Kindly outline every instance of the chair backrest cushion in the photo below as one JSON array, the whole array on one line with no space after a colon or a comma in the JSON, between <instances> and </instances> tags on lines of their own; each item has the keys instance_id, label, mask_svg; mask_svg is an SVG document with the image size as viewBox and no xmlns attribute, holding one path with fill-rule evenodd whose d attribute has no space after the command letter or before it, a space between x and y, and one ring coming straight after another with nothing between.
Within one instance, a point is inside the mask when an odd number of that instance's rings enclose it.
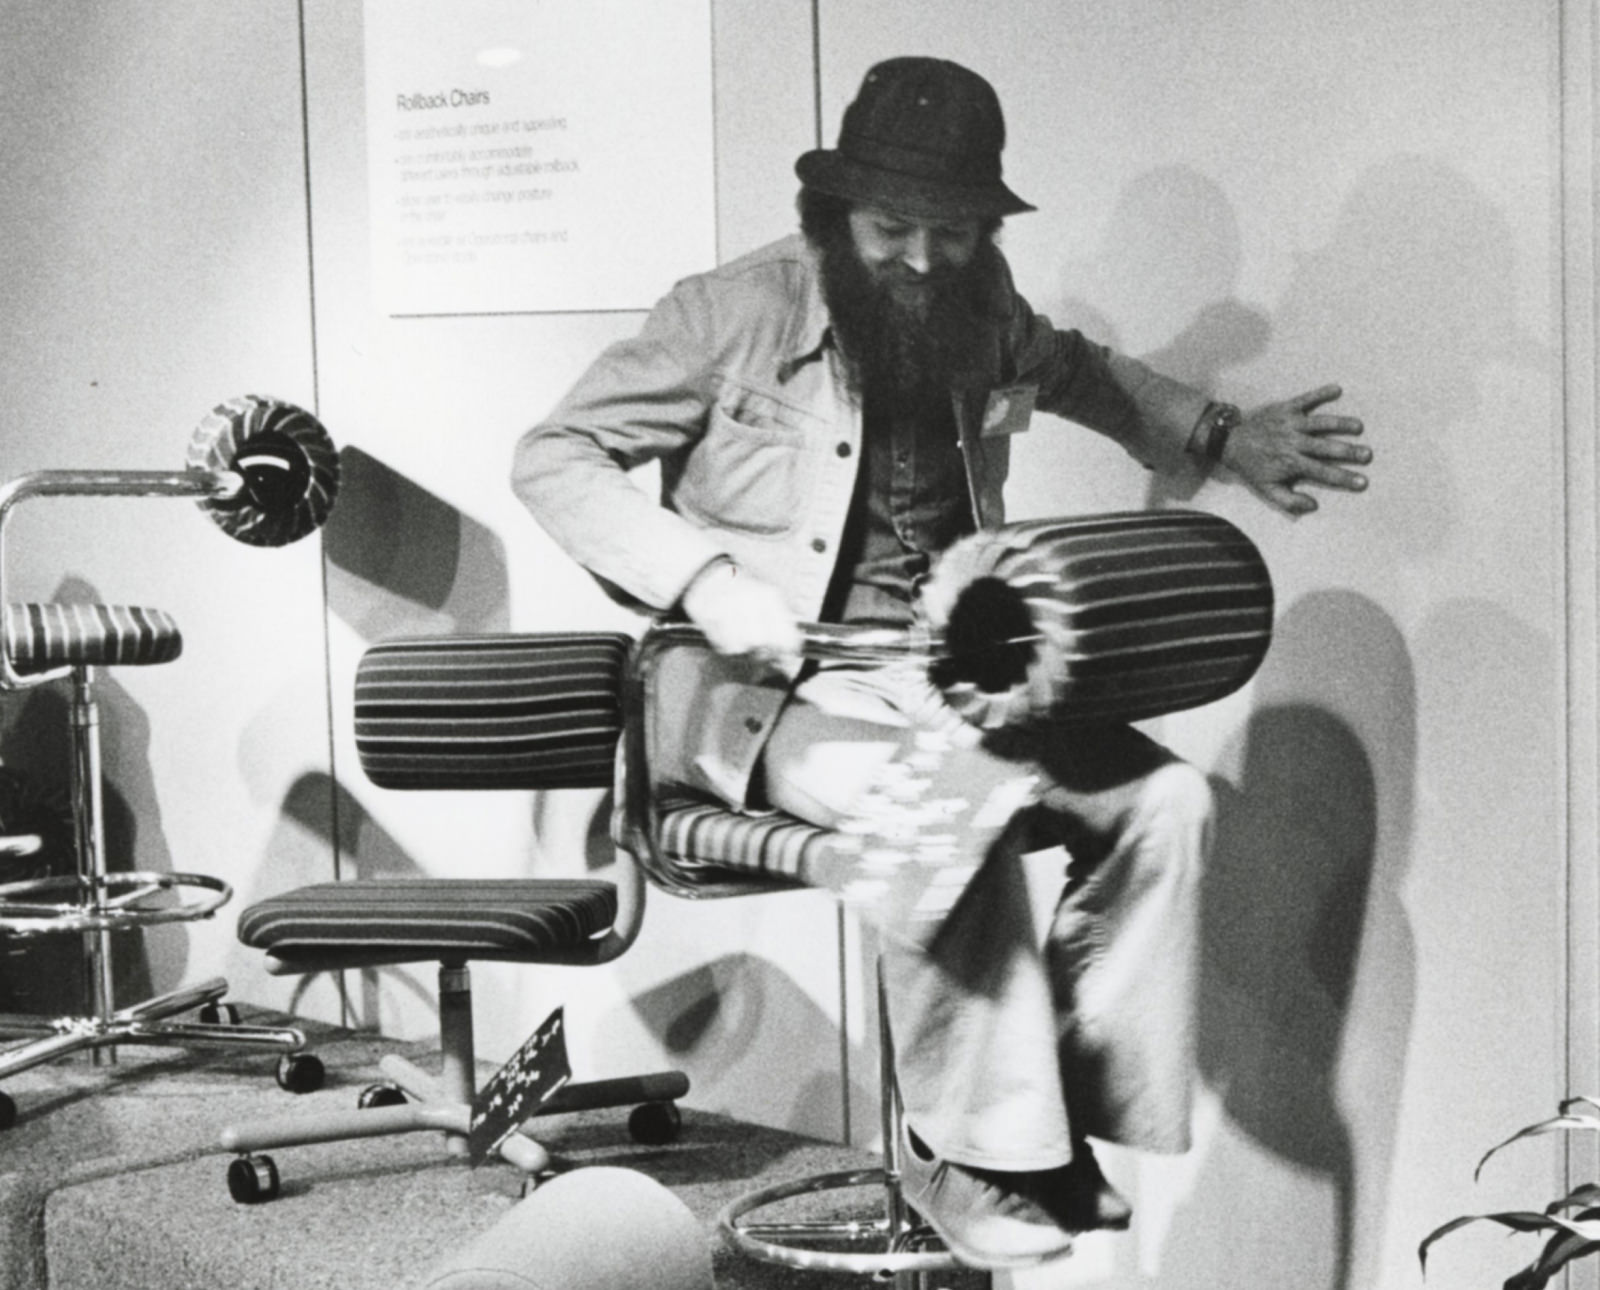
<instances>
[{"instance_id":1,"label":"chair backrest cushion","mask_svg":"<svg viewBox=\"0 0 1600 1290\"><path fill-rule=\"evenodd\" d=\"M373 784L392 789L543 789L611 786L621 721L619 691L632 639L624 633L571 632L408 639L382 643L369 650L359 665L355 685L355 735L362 767Z\"/></svg>"}]
</instances>

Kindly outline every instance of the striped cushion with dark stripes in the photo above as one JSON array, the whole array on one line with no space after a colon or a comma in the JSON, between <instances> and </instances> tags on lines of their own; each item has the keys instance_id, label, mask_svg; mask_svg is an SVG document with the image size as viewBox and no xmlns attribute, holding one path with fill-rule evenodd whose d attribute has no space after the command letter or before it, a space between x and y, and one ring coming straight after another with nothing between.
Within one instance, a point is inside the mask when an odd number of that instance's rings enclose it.
<instances>
[{"instance_id":1,"label":"striped cushion with dark stripes","mask_svg":"<svg viewBox=\"0 0 1600 1290\"><path fill-rule=\"evenodd\" d=\"M610 786L621 719L618 693L632 639L623 633L547 633L401 640L375 645L362 659L355 682L355 735L362 766L373 783L391 789L541 789Z\"/></svg>"},{"instance_id":2,"label":"striped cushion with dark stripes","mask_svg":"<svg viewBox=\"0 0 1600 1290\"><path fill-rule=\"evenodd\" d=\"M702 800L679 799L662 802L657 833L657 846L682 877L694 882L697 869L704 868L707 882L718 878L717 870L729 870L810 885L813 866L830 832L785 814L745 815Z\"/></svg>"},{"instance_id":3,"label":"striped cushion with dark stripes","mask_svg":"<svg viewBox=\"0 0 1600 1290\"><path fill-rule=\"evenodd\" d=\"M1001 582L1026 607L1022 619L1031 623L1032 654L1023 677L1001 690L983 690L968 677L944 685L947 700L971 722L985 728L1044 720L1055 722L1130 722L1191 708L1220 699L1248 682L1263 659L1272 635L1274 600L1269 571L1249 536L1221 517L1195 511L1170 510L1114 513L1019 523L963 539L942 556L923 594L936 627L953 638L964 596ZM971 616L982 632L981 616L995 617L993 593L974 601L986 607Z\"/></svg>"},{"instance_id":4,"label":"striped cushion with dark stripes","mask_svg":"<svg viewBox=\"0 0 1600 1290\"><path fill-rule=\"evenodd\" d=\"M177 659L182 649L182 637L174 618L164 611L150 608L89 604L28 603L7 605L4 609L5 649L17 672L36 672L66 665L112 666L159 664Z\"/></svg>"},{"instance_id":5,"label":"striped cushion with dark stripes","mask_svg":"<svg viewBox=\"0 0 1600 1290\"><path fill-rule=\"evenodd\" d=\"M535 961L581 947L611 926L616 912L615 888L608 882L577 879L504 880L448 879L379 879L309 885L251 905L238 918L237 933L241 942L287 960L301 957L324 960L347 954L352 966L371 956L393 962L401 954L419 961L457 957Z\"/></svg>"}]
</instances>

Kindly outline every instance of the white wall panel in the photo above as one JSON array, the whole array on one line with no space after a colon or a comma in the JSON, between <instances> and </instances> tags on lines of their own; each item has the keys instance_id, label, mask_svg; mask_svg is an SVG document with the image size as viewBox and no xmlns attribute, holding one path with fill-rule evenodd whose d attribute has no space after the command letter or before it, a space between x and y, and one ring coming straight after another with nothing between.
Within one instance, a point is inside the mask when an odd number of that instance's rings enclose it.
<instances>
[{"instance_id":1,"label":"white wall panel","mask_svg":"<svg viewBox=\"0 0 1600 1290\"><path fill-rule=\"evenodd\" d=\"M609 342L638 330L643 314L576 314L390 319L374 307L369 265L360 5L354 0L308 5L307 32L320 377L325 419L342 441L355 488L329 537L328 597L337 791L356 830L342 859L346 872L581 874L610 858L610 845L589 842L600 796L466 795L444 799L375 790L360 777L350 735L349 686L362 651L377 640L408 633L639 626L543 535L508 489L512 445ZM654 894L641 944L608 969L558 972L484 966L474 973L482 1055L503 1058L564 998L578 1076L675 1065L691 1072L693 1105L833 1135L840 1131L842 1099L837 1070L838 957L833 906L813 893L698 903ZM769 183L811 139L810 13L740 1L714 7L718 244L730 257L792 227L793 181L775 192ZM355 992L358 1019L396 1033L425 1034L432 1029L431 975L384 973Z\"/></svg>"},{"instance_id":2,"label":"white wall panel","mask_svg":"<svg viewBox=\"0 0 1600 1290\"><path fill-rule=\"evenodd\" d=\"M136 3L114 6L8 6L0 52L0 219L7 245L0 268L0 475L50 468L180 469L191 430L220 400L252 391L314 405L296 6ZM160 668L113 670L103 681L108 847L113 866L208 871L234 884L239 894L214 922L122 938L129 994L232 970L236 990L258 1003L288 998L234 947L233 918L249 894L282 882L280 865L326 874L332 851L325 838L283 838L288 803L325 816L327 800L296 799L298 784L328 759L319 541L269 551L232 542L185 501L135 499L43 500L24 504L10 530L14 598L66 597L158 606L175 614L186 640L182 659ZM63 688L56 684L0 698L0 758L51 783L65 780Z\"/></svg>"},{"instance_id":3,"label":"white wall panel","mask_svg":"<svg viewBox=\"0 0 1600 1290\"><path fill-rule=\"evenodd\" d=\"M1073 428L1036 429L1016 456L1015 513L1061 513L1167 501L1217 509L1253 533L1273 569L1279 596L1278 642L1251 691L1214 708L1161 723L1157 733L1214 774L1222 810L1205 900L1201 1136L1191 1155L1175 1163L1110 1157L1140 1210L1133 1238L1091 1239L1075 1269L1016 1277L1017 1285L1364 1286L1408 1284L1420 1236L1451 1214L1545 1193L1555 1164L1548 1151L1506 1160L1475 1195L1470 1178L1478 1149L1555 1108L1564 1066L1564 437L1559 396L1559 46L1554 6L1482 0L1465 11L1421 4L1169 3L825 4L821 8L821 82L829 130L869 64L894 53L933 53L967 63L995 82L1008 114L1007 181L1041 211L1010 220L1004 238L1025 294L1049 315L1247 405L1339 380L1378 454L1369 496L1328 498L1320 515L1291 524L1232 486L1154 490L1137 465ZM1430 1281L1467 1285L1499 1244L1439 1250Z\"/></svg>"}]
</instances>

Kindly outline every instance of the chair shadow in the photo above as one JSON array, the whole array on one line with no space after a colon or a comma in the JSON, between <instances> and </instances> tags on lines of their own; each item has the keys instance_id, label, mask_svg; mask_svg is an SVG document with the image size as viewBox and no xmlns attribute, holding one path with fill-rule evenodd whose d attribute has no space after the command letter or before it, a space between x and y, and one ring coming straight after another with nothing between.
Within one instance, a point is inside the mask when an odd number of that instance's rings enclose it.
<instances>
[{"instance_id":1,"label":"chair shadow","mask_svg":"<svg viewBox=\"0 0 1600 1290\"><path fill-rule=\"evenodd\" d=\"M150 756L150 719L110 669L96 669L94 677L102 761L101 805L105 864L109 873L137 870L172 873L171 851L161 825L161 804L155 792ZM70 781L72 769L70 680L62 679L24 689L0 704L0 763L18 770L70 812ZM46 935L0 946L0 1008L47 1015L74 1014L84 1009L86 981L78 935ZM159 925L112 936L112 970L118 1006L144 999L183 980L189 946L182 926ZM105 603L94 587L80 577L64 578L50 598L54 603L81 604ZM59 875L76 872L71 841L51 866Z\"/></svg>"},{"instance_id":2,"label":"chair shadow","mask_svg":"<svg viewBox=\"0 0 1600 1290\"><path fill-rule=\"evenodd\" d=\"M400 634L459 635L507 630L509 618L509 582L504 544L494 532L379 459L353 446L340 451L341 477L340 499L322 532L328 571L328 609L369 641Z\"/></svg>"}]
</instances>

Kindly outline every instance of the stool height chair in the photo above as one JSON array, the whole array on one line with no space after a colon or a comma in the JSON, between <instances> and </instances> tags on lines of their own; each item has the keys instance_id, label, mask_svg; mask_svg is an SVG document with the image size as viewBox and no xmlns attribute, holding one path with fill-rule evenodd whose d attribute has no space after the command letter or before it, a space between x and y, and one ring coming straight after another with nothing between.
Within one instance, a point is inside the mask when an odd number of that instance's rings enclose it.
<instances>
[{"instance_id":1,"label":"stool height chair","mask_svg":"<svg viewBox=\"0 0 1600 1290\"><path fill-rule=\"evenodd\" d=\"M1270 642L1273 608L1271 581L1254 543L1225 520L1198 511L1108 513L1016 524L965 539L942 557L923 596L930 620L915 631L801 624L804 656L863 663L911 659L922 662L952 708L985 729L1034 721L1130 722L1206 704L1237 690L1256 672ZM655 884L686 898L734 896L797 886L841 887L840 857L856 849L836 846L837 834L781 813L751 816L653 784L649 762L651 686L669 649L705 645L699 631L683 623L654 626L634 651L624 689L624 785L614 826L619 845L632 852ZM728 1243L755 1259L798 1269L863 1275L903 1290L926 1290L962 1267L906 1200L901 1177L902 1121L881 959L878 964L880 1102L883 1155L881 1167L782 1181L743 1195L724 1207L718 1222ZM773 1209L804 1196L877 1189L872 1212L810 1219ZM891 864L901 875L914 864Z\"/></svg>"},{"instance_id":2,"label":"stool height chair","mask_svg":"<svg viewBox=\"0 0 1600 1290\"><path fill-rule=\"evenodd\" d=\"M0 884L0 936L19 938L72 934L82 937L86 997L82 1016L48 1017L19 1013L0 1014L0 1037L27 1041L0 1051L0 1079L87 1049L96 1065L114 1065L119 1044L236 1046L279 1052L278 1082L295 1092L320 1085L320 1063L299 1058L305 1038L297 1028L240 1024L236 1008L221 1001L229 986L220 976L119 1007L112 958L113 935L153 926L207 919L232 897L230 885L212 876L187 872L108 871L103 825L101 752L95 670L102 667L156 665L178 658L183 638L172 615L157 609L109 605L8 602L5 595L5 527L16 506L26 499L51 496L192 499L227 533L251 545L276 546L307 535L325 520L337 489L338 461L326 432L309 412L277 401L249 395L220 405L196 428L183 471L49 470L21 476L0 487L0 692L18 690L70 678L70 796L76 872ZM0 837L0 853L18 857L38 852L43 840L35 832ZM13 1098L0 1092L0 1128L14 1124L18 1112ZM198 1020L173 1019L198 1009Z\"/></svg>"}]
</instances>

